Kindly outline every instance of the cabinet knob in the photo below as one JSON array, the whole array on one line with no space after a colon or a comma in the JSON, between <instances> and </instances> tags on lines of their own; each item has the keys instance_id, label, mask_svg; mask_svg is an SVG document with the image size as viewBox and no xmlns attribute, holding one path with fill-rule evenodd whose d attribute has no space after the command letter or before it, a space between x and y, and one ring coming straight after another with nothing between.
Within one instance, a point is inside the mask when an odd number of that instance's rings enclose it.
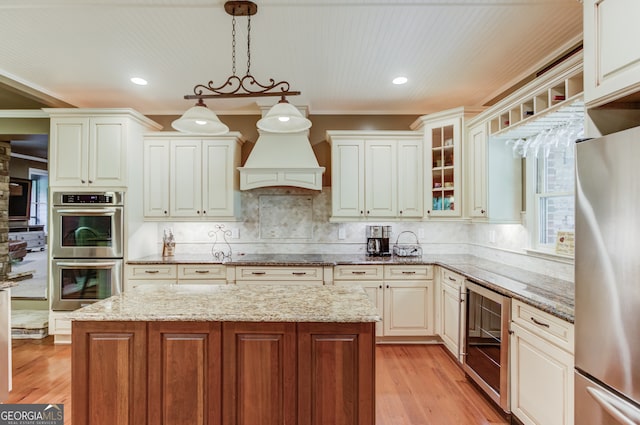
<instances>
[{"instance_id":1,"label":"cabinet knob","mask_svg":"<svg viewBox=\"0 0 640 425\"><path fill-rule=\"evenodd\" d=\"M200 211L198 210L197 209L197 214L200 215Z\"/></svg>"},{"instance_id":2,"label":"cabinet knob","mask_svg":"<svg viewBox=\"0 0 640 425\"><path fill-rule=\"evenodd\" d=\"M82 179L81 178L81 183L84 184L86 183L86 181Z\"/></svg>"},{"instance_id":3,"label":"cabinet knob","mask_svg":"<svg viewBox=\"0 0 640 425\"><path fill-rule=\"evenodd\" d=\"M203 215L206 215L206 211L204 209L203 211Z\"/></svg>"},{"instance_id":4,"label":"cabinet knob","mask_svg":"<svg viewBox=\"0 0 640 425\"><path fill-rule=\"evenodd\" d=\"M481 214L485 214L486 211L483 209L479 212L481 212Z\"/></svg>"},{"instance_id":5,"label":"cabinet knob","mask_svg":"<svg viewBox=\"0 0 640 425\"><path fill-rule=\"evenodd\" d=\"M164 214L166 215L169 213L165 210L164 209Z\"/></svg>"},{"instance_id":6,"label":"cabinet knob","mask_svg":"<svg viewBox=\"0 0 640 425\"><path fill-rule=\"evenodd\" d=\"M379 285L379 289L382 289L383 287L383 285Z\"/></svg>"},{"instance_id":7,"label":"cabinet knob","mask_svg":"<svg viewBox=\"0 0 640 425\"><path fill-rule=\"evenodd\" d=\"M361 209L360 214L363 215L363 211Z\"/></svg>"},{"instance_id":8,"label":"cabinet knob","mask_svg":"<svg viewBox=\"0 0 640 425\"><path fill-rule=\"evenodd\" d=\"M399 211L399 214L402 215L403 211L401 211L403 210Z\"/></svg>"},{"instance_id":9,"label":"cabinet knob","mask_svg":"<svg viewBox=\"0 0 640 425\"><path fill-rule=\"evenodd\" d=\"M370 213L370 212L368 209L366 213L368 216Z\"/></svg>"},{"instance_id":10,"label":"cabinet knob","mask_svg":"<svg viewBox=\"0 0 640 425\"><path fill-rule=\"evenodd\" d=\"M91 184L94 182L91 180L89 180L88 183Z\"/></svg>"},{"instance_id":11,"label":"cabinet knob","mask_svg":"<svg viewBox=\"0 0 640 425\"><path fill-rule=\"evenodd\" d=\"M386 285L386 288L388 289L391 287L388 285Z\"/></svg>"},{"instance_id":12,"label":"cabinet knob","mask_svg":"<svg viewBox=\"0 0 640 425\"><path fill-rule=\"evenodd\" d=\"M431 212L431 210L427 210L427 214L430 214Z\"/></svg>"}]
</instances>

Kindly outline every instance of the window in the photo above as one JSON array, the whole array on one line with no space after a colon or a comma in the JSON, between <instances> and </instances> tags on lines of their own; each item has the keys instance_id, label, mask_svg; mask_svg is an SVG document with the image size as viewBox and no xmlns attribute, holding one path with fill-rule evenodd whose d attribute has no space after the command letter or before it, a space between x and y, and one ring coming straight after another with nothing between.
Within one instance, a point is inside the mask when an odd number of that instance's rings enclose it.
<instances>
[{"instance_id":1,"label":"window","mask_svg":"<svg viewBox=\"0 0 640 425\"><path fill-rule=\"evenodd\" d=\"M32 184L31 188L32 192L29 225L43 225L46 234L47 228L47 213L48 175L47 170L34 169L30 168L29 171L31 181L32 179Z\"/></svg>"},{"instance_id":2,"label":"window","mask_svg":"<svg viewBox=\"0 0 640 425\"><path fill-rule=\"evenodd\" d=\"M563 231L573 232L575 227L574 199L575 181L575 143L570 143L563 149L551 149L547 152L540 151L538 155L527 162L533 167L534 174L531 179L536 183L527 187L533 186L533 192L532 215L529 219L531 236L533 249L555 253L557 234Z\"/></svg>"}]
</instances>

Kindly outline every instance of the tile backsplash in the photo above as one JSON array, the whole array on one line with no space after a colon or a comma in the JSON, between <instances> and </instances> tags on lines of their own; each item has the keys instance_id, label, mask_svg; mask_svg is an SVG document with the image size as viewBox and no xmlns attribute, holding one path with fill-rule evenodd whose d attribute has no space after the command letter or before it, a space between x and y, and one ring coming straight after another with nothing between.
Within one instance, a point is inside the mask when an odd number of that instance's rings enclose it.
<instances>
[{"instance_id":1,"label":"tile backsplash","mask_svg":"<svg viewBox=\"0 0 640 425\"><path fill-rule=\"evenodd\" d=\"M183 222L145 223L145 226L157 226L155 243L150 240L142 256L161 252L163 230L171 227L176 239L176 252L199 254L211 252L214 240L213 232L219 224L227 231L227 239L234 255L242 254L279 253L329 253L362 254L366 252L365 227L369 224L392 225L391 243L395 243L399 234L404 231L410 231L415 234L425 254L470 254L535 271L544 270L555 277L573 281L573 263L547 258L534 257L527 254L528 234L523 224L494 224L474 223L464 220L380 222L331 223L331 188L323 188L322 192L293 188L263 188L242 192L242 221L221 223L209 222ZM413 243L412 235L403 233L401 242Z\"/></svg>"}]
</instances>

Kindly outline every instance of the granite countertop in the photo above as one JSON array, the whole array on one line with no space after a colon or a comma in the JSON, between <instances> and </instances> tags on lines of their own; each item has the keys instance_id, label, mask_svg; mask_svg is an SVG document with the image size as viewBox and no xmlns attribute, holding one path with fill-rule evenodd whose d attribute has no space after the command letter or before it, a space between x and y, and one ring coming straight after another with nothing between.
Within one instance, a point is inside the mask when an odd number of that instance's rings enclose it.
<instances>
[{"instance_id":1,"label":"granite countertop","mask_svg":"<svg viewBox=\"0 0 640 425\"><path fill-rule=\"evenodd\" d=\"M374 257L361 254L257 254L237 255L221 262L209 254L183 254L172 257L151 256L127 262L130 264L175 264L182 263L205 264L223 264L237 266L306 266L427 264L438 265L463 275L468 279L500 293L522 301L569 322L574 323L574 282L555 278L542 274L465 254L441 255L424 255L420 257L400 257L394 256Z\"/></svg>"},{"instance_id":2,"label":"granite countertop","mask_svg":"<svg viewBox=\"0 0 640 425\"><path fill-rule=\"evenodd\" d=\"M92 304L68 314L68 319L84 321L211 321L272 322L330 322L347 323L375 322L381 320L376 310L361 287L323 286L290 286L273 284L267 285L181 285L154 288L156 287L143 286Z\"/></svg>"}]
</instances>

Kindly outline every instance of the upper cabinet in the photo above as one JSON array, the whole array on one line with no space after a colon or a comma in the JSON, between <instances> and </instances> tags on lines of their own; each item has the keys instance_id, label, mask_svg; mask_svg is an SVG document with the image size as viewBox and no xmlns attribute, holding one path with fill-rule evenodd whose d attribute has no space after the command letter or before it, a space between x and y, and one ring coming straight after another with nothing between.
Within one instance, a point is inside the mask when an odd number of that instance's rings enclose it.
<instances>
[{"instance_id":1,"label":"upper cabinet","mask_svg":"<svg viewBox=\"0 0 640 425\"><path fill-rule=\"evenodd\" d=\"M514 147L524 147L540 133L576 119L582 120L584 108L583 99L583 78L582 55L576 54L561 64L517 90L488 109L467 121L466 132L465 158L467 173L465 180L468 186L466 193L466 214L473 219L498 223L521 223L523 206L523 161L521 153L514 151Z\"/></svg>"},{"instance_id":2,"label":"upper cabinet","mask_svg":"<svg viewBox=\"0 0 640 425\"><path fill-rule=\"evenodd\" d=\"M640 27L637 22L640 15L640 3L636 0L584 0L584 72L585 78L584 97L587 107L603 105L640 90L640 50L634 44L640 37Z\"/></svg>"},{"instance_id":3,"label":"upper cabinet","mask_svg":"<svg viewBox=\"0 0 640 425\"><path fill-rule=\"evenodd\" d=\"M469 213L470 217L487 217L487 203L488 199L487 194L487 140L487 122L481 122L469 127L467 139L468 147L468 173L469 177L468 188L468 199Z\"/></svg>"},{"instance_id":4,"label":"upper cabinet","mask_svg":"<svg viewBox=\"0 0 640 425\"><path fill-rule=\"evenodd\" d=\"M146 134L144 142L144 216L149 219L158 218L170 218L176 220L208 219L215 220L235 220L240 211L239 174L237 168L240 164L241 139L239 134L210 137L185 136L172 132Z\"/></svg>"},{"instance_id":5,"label":"upper cabinet","mask_svg":"<svg viewBox=\"0 0 640 425\"><path fill-rule=\"evenodd\" d=\"M142 131L152 129L160 129L159 125L130 109L64 109L44 109L50 116L51 127L49 157L49 166L50 186L55 187L84 188L124 188L128 187L129 169L134 158L140 159L136 152L141 147Z\"/></svg>"},{"instance_id":6,"label":"upper cabinet","mask_svg":"<svg viewBox=\"0 0 640 425\"><path fill-rule=\"evenodd\" d=\"M478 110L470 110L461 107L433 114L422 116L412 125L412 129L421 131L424 135L425 192L424 201L424 210L428 218L441 217L461 217L461 197L463 188L462 179L462 158L463 128L465 120L475 114Z\"/></svg>"},{"instance_id":7,"label":"upper cabinet","mask_svg":"<svg viewBox=\"0 0 640 425\"><path fill-rule=\"evenodd\" d=\"M421 135L415 132L373 131L369 132L357 131L329 131L326 135L331 146L332 158L332 221L374 218L382 218L393 219L422 217L422 171L423 165L422 161L423 143Z\"/></svg>"}]
</instances>

